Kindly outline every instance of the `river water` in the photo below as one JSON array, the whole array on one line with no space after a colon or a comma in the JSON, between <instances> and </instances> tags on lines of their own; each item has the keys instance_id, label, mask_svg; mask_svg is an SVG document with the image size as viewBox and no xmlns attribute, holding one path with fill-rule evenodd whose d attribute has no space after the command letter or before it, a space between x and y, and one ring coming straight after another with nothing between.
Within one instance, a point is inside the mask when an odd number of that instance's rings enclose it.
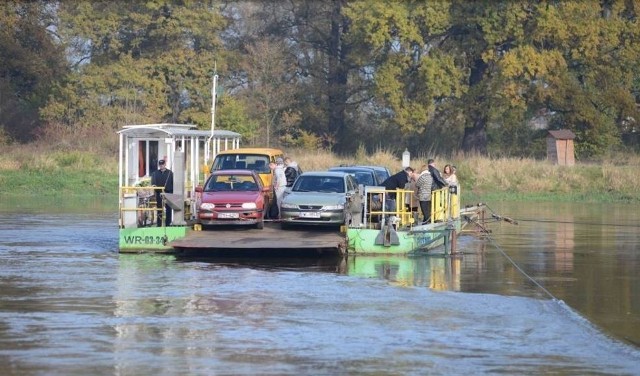
<instances>
[{"instance_id":1,"label":"river water","mask_svg":"<svg viewBox=\"0 0 640 376\"><path fill-rule=\"evenodd\" d=\"M495 374L640 375L640 206L628 205L489 203L492 212L516 220L517 225L503 221L490 224L488 237L462 236L458 245L463 257L353 257L345 259L247 259L183 258L170 255L119 254L117 250L117 217L113 203L18 200L2 198L0 209L0 370L8 375L173 375L178 374L215 375L332 375L341 374L394 375Z\"/></svg>"}]
</instances>

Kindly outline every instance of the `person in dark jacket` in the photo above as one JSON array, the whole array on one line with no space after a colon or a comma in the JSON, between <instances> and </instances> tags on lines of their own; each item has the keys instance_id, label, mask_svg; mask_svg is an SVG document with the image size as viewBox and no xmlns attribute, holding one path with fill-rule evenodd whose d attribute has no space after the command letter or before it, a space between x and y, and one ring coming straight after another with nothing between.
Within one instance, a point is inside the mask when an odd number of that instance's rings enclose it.
<instances>
[{"instance_id":1,"label":"person in dark jacket","mask_svg":"<svg viewBox=\"0 0 640 376\"><path fill-rule=\"evenodd\" d=\"M432 190L437 190L449 185L444 179L435 165L435 163L434 159L428 159L428 168L433 180L432 185Z\"/></svg>"},{"instance_id":2,"label":"person in dark jacket","mask_svg":"<svg viewBox=\"0 0 640 376\"><path fill-rule=\"evenodd\" d=\"M406 167L405 169L387 178L382 184L387 191L394 191L398 189L404 189L406 185L413 176L415 171L410 167ZM396 192L386 192L386 210L392 212L396 211Z\"/></svg>"},{"instance_id":3,"label":"person in dark jacket","mask_svg":"<svg viewBox=\"0 0 640 376\"><path fill-rule=\"evenodd\" d=\"M296 179L302 172L297 163L297 162L293 161L290 157L285 157L284 159L286 183L286 187L291 187Z\"/></svg>"},{"instance_id":4,"label":"person in dark jacket","mask_svg":"<svg viewBox=\"0 0 640 376\"><path fill-rule=\"evenodd\" d=\"M151 185L157 187L164 187L164 193L173 193L173 172L166 167L166 163L164 159L158 160L158 170L154 171L151 176ZM172 220L172 210L168 204L166 204L164 209L166 222L165 223L167 226L171 224ZM162 204L163 200L161 195L163 191L156 189L155 192L156 204L158 208L162 208ZM163 216L163 210L158 210L157 214L157 225L158 227L162 226Z\"/></svg>"}]
</instances>

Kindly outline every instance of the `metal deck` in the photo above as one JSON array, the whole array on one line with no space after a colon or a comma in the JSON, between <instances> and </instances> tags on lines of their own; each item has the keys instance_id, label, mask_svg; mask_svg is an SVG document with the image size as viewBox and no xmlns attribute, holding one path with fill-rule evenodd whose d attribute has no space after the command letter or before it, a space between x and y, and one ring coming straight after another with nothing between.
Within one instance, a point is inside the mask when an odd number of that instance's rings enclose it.
<instances>
[{"instance_id":1,"label":"metal deck","mask_svg":"<svg viewBox=\"0 0 640 376\"><path fill-rule=\"evenodd\" d=\"M172 241L168 245L174 248L177 252L188 253L197 253L205 255L266 255L283 254L300 256L305 255L341 255L345 253L346 247L346 235L336 230L313 227L300 227L283 230L278 223L266 223L262 230L246 226L220 226L200 231L191 231L183 238Z\"/></svg>"}]
</instances>

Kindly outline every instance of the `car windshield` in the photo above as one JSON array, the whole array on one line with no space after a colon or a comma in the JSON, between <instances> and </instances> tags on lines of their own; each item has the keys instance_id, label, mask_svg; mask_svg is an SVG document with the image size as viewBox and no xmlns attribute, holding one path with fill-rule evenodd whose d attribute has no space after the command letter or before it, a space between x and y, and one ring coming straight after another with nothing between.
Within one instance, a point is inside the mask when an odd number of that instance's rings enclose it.
<instances>
[{"instance_id":1,"label":"car windshield","mask_svg":"<svg viewBox=\"0 0 640 376\"><path fill-rule=\"evenodd\" d=\"M389 177L389 173L388 175L385 171L380 170L376 170L375 173L377 177L377 179L380 183L384 181L385 180Z\"/></svg>"},{"instance_id":2,"label":"car windshield","mask_svg":"<svg viewBox=\"0 0 640 376\"><path fill-rule=\"evenodd\" d=\"M367 172L353 172L349 174L352 174L356 180L358 184L361 184L366 186L370 186L375 185L373 176L371 173Z\"/></svg>"},{"instance_id":3,"label":"car windshield","mask_svg":"<svg viewBox=\"0 0 640 376\"><path fill-rule=\"evenodd\" d=\"M249 169L259 173L270 173L269 162L269 158L267 155L257 154L219 154L215 159L211 171L237 169Z\"/></svg>"},{"instance_id":4,"label":"car windshield","mask_svg":"<svg viewBox=\"0 0 640 376\"><path fill-rule=\"evenodd\" d=\"M259 191L259 187L252 175L214 175L209 180L204 190L206 192L240 191Z\"/></svg>"},{"instance_id":5,"label":"car windshield","mask_svg":"<svg viewBox=\"0 0 640 376\"><path fill-rule=\"evenodd\" d=\"M295 192L321 192L344 193L345 191L343 178L339 177L311 176L307 176L301 175L296 181L291 190Z\"/></svg>"},{"instance_id":6,"label":"car windshield","mask_svg":"<svg viewBox=\"0 0 640 376\"><path fill-rule=\"evenodd\" d=\"M365 169L360 170L352 168L331 168L330 171L341 171L346 172L353 176L358 184L366 186L373 186L377 185L375 181L374 172L373 170Z\"/></svg>"}]
</instances>

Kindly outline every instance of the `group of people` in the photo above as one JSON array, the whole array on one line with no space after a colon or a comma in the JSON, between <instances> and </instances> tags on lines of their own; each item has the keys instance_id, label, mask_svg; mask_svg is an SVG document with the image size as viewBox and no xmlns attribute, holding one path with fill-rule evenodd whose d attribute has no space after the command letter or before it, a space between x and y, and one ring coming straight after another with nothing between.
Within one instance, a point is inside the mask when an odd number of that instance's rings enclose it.
<instances>
[{"instance_id":1,"label":"group of people","mask_svg":"<svg viewBox=\"0 0 640 376\"><path fill-rule=\"evenodd\" d=\"M298 175L302 173L302 171L296 162L288 156L284 158L278 157L275 162L271 162L268 166L272 169L273 177L272 183L274 190L274 198L275 202L272 202L269 210L268 217L271 219L279 219L280 207L284 194L286 188L292 186Z\"/></svg>"},{"instance_id":2,"label":"group of people","mask_svg":"<svg viewBox=\"0 0 640 376\"><path fill-rule=\"evenodd\" d=\"M445 165L442 175L437 168L434 159L428 159L427 164L421 166L418 172L411 167L407 167L403 170L387 178L383 183L385 190L390 191L401 189L412 191L412 194L407 197L405 201L411 210L417 212L419 207L423 216L423 224L429 223L431 216L431 191L450 186L457 186L458 182L456 174L456 167L451 165ZM396 211L396 192L388 192L386 199L386 211Z\"/></svg>"}]
</instances>

